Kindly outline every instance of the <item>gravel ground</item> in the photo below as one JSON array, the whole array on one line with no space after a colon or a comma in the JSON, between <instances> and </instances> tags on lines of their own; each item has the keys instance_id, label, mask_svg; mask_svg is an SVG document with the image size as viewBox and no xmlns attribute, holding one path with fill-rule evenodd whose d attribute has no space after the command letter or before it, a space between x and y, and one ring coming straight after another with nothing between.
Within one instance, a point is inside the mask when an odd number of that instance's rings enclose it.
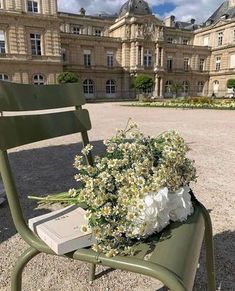
<instances>
[{"instance_id":1,"label":"gravel ground","mask_svg":"<svg viewBox=\"0 0 235 291\"><path fill-rule=\"evenodd\" d=\"M114 133L116 128L124 128L129 117L132 117L146 134L157 135L163 131L170 129L177 129L187 141L192 149L190 155L196 162L199 177L198 183L192 186L199 200L210 210L213 223L215 248L217 284L219 290L235 290L235 213L234 209L235 169L235 112L229 111L193 110L124 107L117 103L102 103L98 104L88 104L93 126L90 137L96 148L98 154L102 149L102 141ZM36 203L27 199L28 194L43 195L65 190L76 185L73 179L74 171L72 165L74 156L82 146L77 144L78 135L71 135L11 150L10 160L13 167L24 213L27 219L31 217L49 212L52 207L36 209ZM23 291L45 291L50 290L59 291L69 290L80 291L113 291L132 290L136 291L155 290L162 285L156 280L135 274L98 267L99 276L91 286L87 280L89 264L46 255L38 255L27 265L23 277ZM5 203L0 209L0 291L10 290L10 274L16 259L27 246L16 232L10 216L8 205ZM195 282L194 291L206 290L205 253L203 248Z\"/></svg>"}]
</instances>

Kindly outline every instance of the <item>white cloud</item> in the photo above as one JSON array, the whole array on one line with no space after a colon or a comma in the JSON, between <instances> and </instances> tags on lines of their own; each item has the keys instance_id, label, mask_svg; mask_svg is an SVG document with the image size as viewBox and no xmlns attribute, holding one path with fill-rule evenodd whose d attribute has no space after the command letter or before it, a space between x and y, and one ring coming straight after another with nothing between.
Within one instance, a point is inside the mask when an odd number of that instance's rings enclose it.
<instances>
[{"instance_id":1,"label":"white cloud","mask_svg":"<svg viewBox=\"0 0 235 291\"><path fill-rule=\"evenodd\" d=\"M195 1L183 0L147 0L151 7L153 5L155 6L160 4L169 3L173 3L176 7L175 9L164 15L161 16L164 17L167 15L175 15L178 20L188 20L194 17L198 22L205 21L223 2L223 0L199 0ZM58 6L60 11L65 11L69 12L78 13L81 7L85 8L88 14L96 14L100 12L105 12L113 14L118 13L121 6L127 0L58 0Z\"/></svg>"}]
</instances>

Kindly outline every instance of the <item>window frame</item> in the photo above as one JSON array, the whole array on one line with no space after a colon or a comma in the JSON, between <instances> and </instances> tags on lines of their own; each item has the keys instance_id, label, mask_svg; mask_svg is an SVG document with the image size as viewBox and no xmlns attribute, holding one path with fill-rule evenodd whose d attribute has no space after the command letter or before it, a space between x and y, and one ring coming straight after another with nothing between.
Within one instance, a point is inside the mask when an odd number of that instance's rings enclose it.
<instances>
[{"instance_id":1,"label":"window frame","mask_svg":"<svg viewBox=\"0 0 235 291\"><path fill-rule=\"evenodd\" d=\"M113 68L114 66L114 52L110 52L112 51L108 52L107 53L107 57L106 55L107 59L107 67L109 68Z\"/></svg>"},{"instance_id":2,"label":"window frame","mask_svg":"<svg viewBox=\"0 0 235 291\"><path fill-rule=\"evenodd\" d=\"M9 75L8 75L5 73L0 73L0 80L3 81L10 81Z\"/></svg>"},{"instance_id":3,"label":"window frame","mask_svg":"<svg viewBox=\"0 0 235 291\"><path fill-rule=\"evenodd\" d=\"M81 26L77 25L71 25L71 33L77 35L81 35Z\"/></svg>"},{"instance_id":4,"label":"window frame","mask_svg":"<svg viewBox=\"0 0 235 291\"><path fill-rule=\"evenodd\" d=\"M215 67L215 71L220 71L221 69L221 57L219 56L217 57L216 58Z\"/></svg>"},{"instance_id":5,"label":"window frame","mask_svg":"<svg viewBox=\"0 0 235 291\"><path fill-rule=\"evenodd\" d=\"M198 81L197 86L197 92L198 94L202 94L204 90L205 83L202 81Z\"/></svg>"},{"instance_id":6,"label":"window frame","mask_svg":"<svg viewBox=\"0 0 235 291\"><path fill-rule=\"evenodd\" d=\"M153 64L153 55L151 50L150 49L146 49L144 52L144 56L143 63L145 68L151 68Z\"/></svg>"},{"instance_id":7,"label":"window frame","mask_svg":"<svg viewBox=\"0 0 235 291\"><path fill-rule=\"evenodd\" d=\"M89 50L84 50L83 53L84 65L86 68L90 68L91 66L91 51Z\"/></svg>"},{"instance_id":8,"label":"window frame","mask_svg":"<svg viewBox=\"0 0 235 291\"><path fill-rule=\"evenodd\" d=\"M116 81L112 79L110 79L106 81L106 94L108 95L112 95L116 94Z\"/></svg>"},{"instance_id":9,"label":"window frame","mask_svg":"<svg viewBox=\"0 0 235 291\"><path fill-rule=\"evenodd\" d=\"M187 94L188 94L190 89L190 85L189 81L183 81L182 84L182 93Z\"/></svg>"},{"instance_id":10,"label":"window frame","mask_svg":"<svg viewBox=\"0 0 235 291\"><path fill-rule=\"evenodd\" d=\"M189 71L190 63L190 58L188 57L184 57L184 71L187 72Z\"/></svg>"},{"instance_id":11,"label":"window frame","mask_svg":"<svg viewBox=\"0 0 235 291\"><path fill-rule=\"evenodd\" d=\"M37 73L39 74L34 74L32 80L33 78L33 84L36 85L41 86L39 85L44 85L45 83L45 79L43 74ZM43 78L40 78L41 77Z\"/></svg>"},{"instance_id":12,"label":"window frame","mask_svg":"<svg viewBox=\"0 0 235 291\"><path fill-rule=\"evenodd\" d=\"M165 83L165 85L164 90L165 88L164 92L167 94L171 94L172 93L171 86L173 85L173 81L171 80L167 80Z\"/></svg>"},{"instance_id":13,"label":"window frame","mask_svg":"<svg viewBox=\"0 0 235 291\"><path fill-rule=\"evenodd\" d=\"M94 81L91 79L85 79L83 82L83 91L85 95L94 95L95 90L94 89Z\"/></svg>"},{"instance_id":14,"label":"window frame","mask_svg":"<svg viewBox=\"0 0 235 291\"><path fill-rule=\"evenodd\" d=\"M34 0L28 0L27 3L27 11L31 13L39 13L39 2ZM31 3L31 8L30 6Z\"/></svg>"},{"instance_id":15,"label":"window frame","mask_svg":"<svg viewBox=\"0 0 235 291\"><path fill-rule=\"evenodd\" d=\"M5 32L4 30L0 30L0 55L2 55L6 54L6 37Z\"/></svg>"},{"instance_id":16,"label":"window frame","mask_svg":"<svg viewBox=\"0 0 235 291\"><path fill-rule=\"evenodd\" d=\"M223 44L223 42L224 32L221 31L217 33L217 46L222 46Z\"/></svg>"},{"instance_id":17,"label":"window frame","mask_svg":"<svg viewBox=\"0 0 235 291\"><path fill-rule=\"evenodd\" d=\"M33 32L35 33L30 33L30 37L31 51L31 55L34 56L42 56L42 35L41 33L37 33Z\"/></svg>"},{"instance_id":18,"label":"window frame","mask_svg":"<svg viewBox=\"0 0 235 291\"><path fill-rule=\"evenodd\" d=\"M200 58L199 61L199 71L202 72L204 71L205 67L205 58Z\"/></svg>"},{"instance_id":19,"label":"window frame","mask_svg":"<svg viewBox=\"0 0 235 291\"><path fill-rule=\"evenodd\" d=\"M168 72L172 72L173 70L173 57L171 56L167 56L167 70Z\"/></svg>"}]
</instances>

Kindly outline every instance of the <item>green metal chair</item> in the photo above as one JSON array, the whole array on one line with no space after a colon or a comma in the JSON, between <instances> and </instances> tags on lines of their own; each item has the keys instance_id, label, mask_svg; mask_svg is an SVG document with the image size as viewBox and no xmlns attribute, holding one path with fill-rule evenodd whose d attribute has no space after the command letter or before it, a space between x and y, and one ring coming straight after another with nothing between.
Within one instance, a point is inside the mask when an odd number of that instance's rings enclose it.
<instances>
[{"instance_id":1,"label":"green metal chair","mask_svg":"<svg viewBox=\"0 0 235 291\"><path fill-rule=\"evenodd\" d=\"M5 116L0 116L0 169L10 209L15 226L22 238L28 243L29 247L19 258L14 268L11 279L11 291L20 291L22 283L22 272L26 264L39 253L46 253L52 255L56 255L46 244L29 229L23 215L12 171L9 163L7 151L12 148L47 139L80 132L85 146L89 141L87 131L91 129L91 124L88 111L82 108L85 102L80 85L74 84L39 86L16 84L0 81L0 111L24 111L55 109L73 106L72 110L67 112L47 113L43 115ZM208 291L215 291L214 259L212 229L210 217L206 209L194 198L195 213L184 223L173 223L160 235L152 236L150 241L136 246L136 256L117 256L110 259L101 253L97 253L88 248L81 249L64 255L66 257L91 263L89 278L93 280L95 276L95 268L97 264L108 266L115 269L125 270L149 276L160 280L168 289L176 291L187 291L192 290L199 259L202 242L205 236L208 282ZM87 162L92 164L92 157L87 155Z\"/></svg>"}]
</instances>

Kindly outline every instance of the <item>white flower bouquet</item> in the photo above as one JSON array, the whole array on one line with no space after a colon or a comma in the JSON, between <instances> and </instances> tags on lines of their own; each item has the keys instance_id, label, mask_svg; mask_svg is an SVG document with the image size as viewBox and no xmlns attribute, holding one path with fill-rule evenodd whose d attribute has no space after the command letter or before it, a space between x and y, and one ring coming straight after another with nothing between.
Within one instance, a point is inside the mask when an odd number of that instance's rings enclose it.
<instances>
[{"instance_id":1,"label":"white flower bouquet","mask_svg":"<svg viewBox=\"0 0 235 291\"><path fill-rule=\"evenodd\" d=\"M72 189L61 200L73 203L82 203L87 205L87 211L88 225L82 226L83 232L92 229L97 241L93 248L96 252L103 252L108 256L114 256L118 254L125 254L134 252L132 246L137 242L145 239L154 233L159 232L172 221L184 221L193 211L189 187L189 183L196 180L196 171L192 161L187 158L186 154L189 149L182 137L175 131L166 132L157 137L145 137L136 124L130 121L126 129L118 131L116 135L105 141L106 151L102 157L95 157L93 165L84 165L84 156L78 155L75 159L74 167L79 171L74 178L82 185L76 189ZM88 145L81 151L85 155L92 151L92 146ZM50 196L45 199L50 202ZM52 200L56 200L55 195Z\"/></svg>"}]
</instances>

